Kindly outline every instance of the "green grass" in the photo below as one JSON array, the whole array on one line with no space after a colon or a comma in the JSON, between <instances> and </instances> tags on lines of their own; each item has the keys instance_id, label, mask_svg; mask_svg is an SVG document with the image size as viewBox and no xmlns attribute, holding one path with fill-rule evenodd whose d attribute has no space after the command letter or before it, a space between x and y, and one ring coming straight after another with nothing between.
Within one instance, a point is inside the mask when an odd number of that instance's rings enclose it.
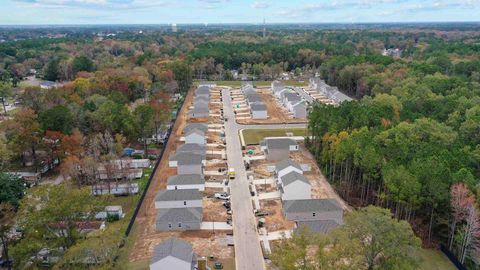
<instances>
[{"instance_id":1,"label":"green grass","mask_svg":"<svg viewBox=\"0 0 480 270\"><path fill-rule=\"evenodd\" d=\"M289 128L283 129L279 128L281 129L246 129L242 130L242 132L244 139L246 145L259 144L259 143L263 138L268 137L275 137L286 136L286 133L293 133L294 136L305 136L307 132L305 128Z\"/></svg>"},{"instance_id":2,"label":"green grass","mask_svg":"<svg viewBox=\"0 0 480 270\"><path fill-rule=\"evenodd\" d=\"M212 81L215 83L219 86L221 86L240 87L242 82L243 81ZM282 81L285 85L290 86L306 86L308 85L308 81L298 82L300 81L292 80L285 80L287 81ZM272 81L253 81L254 86L261 87L270 86Z\"/></svg>"},{"instance_id":3,"label":"green grass","mask_svg":"<svg viewBox=\"0 0 480 270\"><path fill-rule=\"evenodd\" d=\"M429 249L422 249L420 256L422 260L420 267L421 270L456 270L456 268L442 252L437 250Z\"/></svg>"}]
</instances>

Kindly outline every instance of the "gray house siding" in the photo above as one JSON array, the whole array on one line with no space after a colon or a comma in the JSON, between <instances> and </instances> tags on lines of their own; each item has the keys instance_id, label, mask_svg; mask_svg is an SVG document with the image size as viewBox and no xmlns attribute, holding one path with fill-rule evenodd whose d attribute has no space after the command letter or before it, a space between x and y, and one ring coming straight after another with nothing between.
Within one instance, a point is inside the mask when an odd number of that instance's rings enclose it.
<instances>
[{"instance_id":1,"label":"gray house siding","mask_svg":"<svg viewBox=\"0 0 480 270\"><path fill-rule=\"evenodd\" d=\"M252 118L255 119L266 119L268 118L267 111L253 111L252 109Z\"/></svg>"},{"instance_id":2,"label":"gray house siding","mask_svg":"<svg viewBox=\"0 0 480 270\"><path fill-rule=\"evenodd\" d=\"M339 224L343 224L343 211L339 210L340 211L322 212L303 212L289 213L287 212L285 216L288 220L301 221L327 220L333 220L337 222Z\"/></svg>"},{"instance_id":3,"label":"gray house siding","mask_svg":"<svg viewBox=\"0 0 480 270\"><path fill-rule=\"evenodd\" d=\"M294 117L297 118L303 119L307 117L307 112L305 107L303 106L297 106L295 107L294 108Z\"/></svg>"},{"instance_id":4,"label":"gray house siding","mask_svg":"<svg viewBox=\"0 0 480 270\"><path fill-rule=\"evenodd\" d=\"M201 222L180 222L176 223L168 222L156 222L156 230L159 231L174 231L195 230L199 230L201 226Z\"/></svg>"}]
</instances>

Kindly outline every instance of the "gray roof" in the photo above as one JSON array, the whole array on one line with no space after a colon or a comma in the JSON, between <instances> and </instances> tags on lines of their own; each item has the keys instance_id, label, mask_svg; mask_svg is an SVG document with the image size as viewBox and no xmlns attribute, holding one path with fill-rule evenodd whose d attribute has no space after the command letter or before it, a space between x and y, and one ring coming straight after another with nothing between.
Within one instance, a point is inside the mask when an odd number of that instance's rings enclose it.
<instances>
[{"instance_id":1,"label":"gray roof","mask_svg":"<svg viewBox=\"0 0 480 270\"><path fill-rule=\"evenodd\" d=\"M267 109L267 108L265 104L261 102L255 102L251 104L250 103L250 107L252 111L266 111Z\"/></svg>"},{"instance_id":2,"label":"gray roof","mask_svg":"<svg viewBox=\"0 0 480 270\"><path fill-rule=\"evenodd\" d=\"M154 248L154 252L151 260L151 264L155 263L169 256L177 258L188 263L190 263L194 260L195 256L193 252L192 245L189 243L175 237L171 237L161 243Z\"/></svg>"},{"instance_id":3,"label":"gray roof","mask_svg":"<svg viewBox=\"0 0 480 270\"><path fill-rule=\"evenodd\" d=\"M183 222L187 223L194 222L201 222L203 215L203 209L200 207L189 207L185 208L174 208L158 209L157 214L156 223L170 222L173 223Z\"/></svg>"},{"instance_id":4,"label":"gray roof","mask_svg":"<svg viewBox=\"0 0 480 270\"><path fill-rule=\"evenodd\" d=\"M300 96L296 93L285 93L284 95L284 99L286 99L288 101L299 101L301 100Z\"/></svg>"},{"instance_id":5,"label":"gray roof","mask_svg":"<svg viewBox=\"0 0 480 270\"><path fill-rule=\"evenodd\" d=\"M277 172L282 170L291 166L296 168L300 170L302 170L300 165L292 160L290 159L286 159L281 161L277 163L276 163L275 167Z\"/></svg>"},{"instance_id":6,"label":"gray roof","mask_svg":"<svg viewBox=\"0 0 480 270\"><path fill-rule=\"evenodd\" d=\"M202 200L202 193L196 189L184 189L180 190L162 190L158 192L155 200L158 201L175 201L196 200Z\"/></svg>"},{"instance_id":7,"label":"gray roof","mask_svg":"<svg viewBox=\"0 0 480 270\"><path fill-rule=\"evenodd\" d=\"M195 94L198 95L202 95L209 94L210 92L210 87L205 85L201 85L203 86L199 86L195 91Z\"/></svg>"},{"instance_id":8,"label":"gray roof","mask_svg":"<svg viewBox=\"0 0 480 270\"><path fill-rule=\"evenodd\" d=\"M179 166L180 165L184 165L201 164L203 160L205 160L206 153L202 153L204 154L185 152L179 152L177 151L176 153L170 156L169 161L177 161Z\"/></svg>"},{"instance_id":9,"label":"gray roof","mask_svg":"<svg viewBox=\"0 0 480 270\"><path fill-rule=\"evenodd\" d=\"M186 134L189 130L196 129L200 130L204 132L207 132L208 128L208 125L203 123L189 123L184 127L184 131Z\"/></svg>"},{"instance_id":10,"label":"gray roof","mask_svg":"<svg viewBox=\"0 0 480 270\"><path fill-rule=\"evenodd\" d=\"M292 171L282 176L281 179L283 186L287 186L292 183L296 181L300 181L306 183L310 185L309 181L304 175L299 173L295 171Z\"/></svg>"},{"instance_id":11,"label":"gray roof","mask_svg":"<svg viewBox=\"0 0 480 270\"><path fill-rule=\"evenodd\" d=\"M267 147L267 149L288 149L290 145L298 145L294 140L287 138L268 138L270 139L265 139L260 143Z\"/></svg>"},{"instance_id":12,"label":"gray roof","mask_svg":"<svg viewBox=\"0 0 480 270\"><path fill-rule=\"evenodd\" d=\"M328 233L339 225L336 221L332 220L317 220L313 221L297 221L297 225L298 225L297 229L301 227L302 226L306 226L311 232L327 234Z\"/></svg>"},{"instance_id":13,"label":"gray roof","mask_svg":"<svg viewBox=\"0 0 480 270\"><path fill-rule=\"evenodd\" d=\"M192 153L205 155L206 153L206 146L204 145L193 143L187 143L178 147L176 152L178 153L183 152L188 152Z\"/></svg>"},{"instance_id":14,"label":"gray roof","mask_svg":"<svg viewBox=\"0 0 480 270\"><path fill-rule=\"evenodd\" d=\"M201 131L203 130L196 129L192 129L190 130L189 130L185 132L185 136L187 136L193 133L195 133L203 137L205 137L205 132Z\"/></svg>"},{"instance_id":15,"label":"gray roof","mask_svg":"<svg viewBox=\"0 0 480 270\"><path fill-rule=\"evenodd\" d=\"M194 185L205 184L205 180L203 175L199 174L185 174L181 175L178 175L170 176L167 181L167 185Z\"/></svg>"},{"instance_id":16,"label":"gray roof","mask_svg":"<svg viewBox=\"0 0 480 270\"><path fill-rule=\"evenodd\" d=\"M258 102L262 102L262 98L259 95L255 94L248 94L250 95L246 95L246 99L249 103Z\"/></svg>"},{"instance_id":17,"label":"gray roof","mask_svg":"<svg viewBox=\"0 0 480 270\"><path fill-rule=\"evenodd\" d=\"M304 212L323 212L342 211L342 209L335 199L304 199L302 200L291 200L283 201L283 208L285 212L295 213Z\"/></svg>"},{"instance_id":18,"label":"gray roof","mask_svg":"<svg viewBox=\"0 0 480 270\"><path fill-rule=\"evenodd\" d=\"M207 103L209 102L209 97L205 95L199 95L201 96L196 96L194 99L194 103L198 102L202 102Z\"/></svg>"},{"instance_id":19,"label":"gray roof","mask_svg":"<svg viewBox=\"0 0 480 270\"><path fill-rule=\"evenodd\" d=\"M273 91L277 91L282 90L285 86L282 82L276 81L275 81L272 83Z\"/></svg>"},{"instance_id":20,"label":"gray roof","mask_svg":"<svg viewBox=\"0 0 480 270\"><path fill-rule=\"evenodd\" d=\"M296 108L296 107L300 107L298 108L302 107L306 109L307 106L305 102L304 101L300 101L296 103L292 106Z\"/></svg>"}]
</instances>

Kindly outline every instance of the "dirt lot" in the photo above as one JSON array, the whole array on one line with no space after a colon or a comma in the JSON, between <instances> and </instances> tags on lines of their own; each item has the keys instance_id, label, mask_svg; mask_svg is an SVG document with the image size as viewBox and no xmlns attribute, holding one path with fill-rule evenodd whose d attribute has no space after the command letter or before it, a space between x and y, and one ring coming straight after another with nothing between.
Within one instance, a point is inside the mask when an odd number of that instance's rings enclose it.
<instances>
[{"instance_id":1,"label":"dirt lot","mask_svg":"<svg viewBox=\"0 0 480 270\"><path fill-rule=\"evenodd\" d=\"M223 205L224 200L217 199L213 197L214 193L219 192L223 192L223 189L210 188L206 188L204 193L203 204L203 221L211 221L224 222L227 220L227 216L226 209Z\"/></svg>"},{"instance_id":2,"label":"dirt lot","mask_svg":"<svg viewBox=\"0 0 480 270\"><path fill-rule=\"evenodd\" d=\"M284 216L282 212L282 205L280 199L273 200L260 200L261 211L269 214L264 217L266 223L265 225L268 232L283 230L293 230L295 223L292 221L288 221Z\"/></svg>"},{"instance_id":3,"label":"dirt lot","mask_svg":"<svg viewBox=\"0 0 480 270\"><path fill-rule=\"evenodd\" d=\"M246 119L237 119L237 123L242 124L264 124L285 123L306 123L306 119L295 119L288 115L288 111L284 108L280 106L280 105L276 100L272 93L270 88L257 88L257 92L262 99L265 104L267 108L268 119L250 119L252 118Z\"/></svg>"}]
</instances>

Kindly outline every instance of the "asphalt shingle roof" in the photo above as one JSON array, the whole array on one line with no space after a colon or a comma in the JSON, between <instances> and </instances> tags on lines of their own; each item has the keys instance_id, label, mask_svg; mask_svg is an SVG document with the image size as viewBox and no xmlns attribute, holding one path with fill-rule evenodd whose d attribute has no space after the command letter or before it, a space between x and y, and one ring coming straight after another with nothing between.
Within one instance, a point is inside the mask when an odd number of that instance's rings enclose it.
<instances>
[{"instance_id":1,"label":"asphalt shingle roof","mask_svg":"<svg viewBox=\"0 0 480 270\"><path fill-rule=\"evenodd\" d=\"M161 243L154 248L154 252L151 261L152 264L157 262L169 256L172 256L188 263L191 263L193 260L195 255L193 252L192 245L185 241L179 239L175 237L171 237Z\"/></svg>"},{"instance_id":2,"label":"asphalt shingle roof","mask_svg":"<svg viewBox=\"0 0 480 270\"><path fill-rule=\"evenodd\" d=\"M270 138L264 140L264 144L267 148L268 149L288 149L290 145L298 145L294 140L286 138Z\"/></svg>"},{"instance_id":3,"label":"asphalt shingle roof","mask_svg":"<svg viewBox=\"0 0 480 270\"><path fill-rule=\"evenodd\" d=\"M300 181L305 183L310 184L308 179L302 174L299 173L295 171L293 171L286 174L281 177L281 181L285 187L292 183L296 181Z\"/></svg>"},{"instance_id":4,"label":"asphalt shingle roof","mask_svg":"<svg viewBox=\"0 0 480 270\"><path fill-rule=\"evenodd\" d=\"M167 181L168 186L169 185L194 185L205 184L205 180L203 175L199 174L185 174L181 175L178 175L170 176Z\"/></svg>"},{"instance_id":5,"label":"asphalt shingle roof","mask_svg":"<svg viewBox=\"0 0 480 270\"><path fill-rule=\"evenodd\" d=\"M198 144L194 143L187 143L178 147L176 152L178 153L183 152L188 152L192 153L205 155L206 151L206 149L205 145Z\"/></svg>"},{"instance_id":6,"label":"asphalt shingle roof","mask_svg":"<svg viewBox=\"0 0 480 270\"><path fill-rule=\"evenodd\" d=\"M303 200L288 200L283 202L283 208L285 212L295 213L302 212L324 212L341 211L342 209L335 199L305 199Z\"/></svg>"},{"instance_id":7,"label":"asphalt shingle roof","mask_svg":"<svg viewBox=\"0 0 480 270\"><path fill-rule=\"evenodd\" d=\"M182 208L158 209L157 213L156 223L165 222L177 223L180 222L201 222L203 215L203 209L200 207L191 207L187 208Z\"/></svg>"},{"instance_id":8,"label":"asphalt shingle roof","mask_svg":"<svg viewBox=\"0 0 480 270\"><path fill-rule=\"evenodd\" d=\"M205 133L208 129L208 125L207 124L199 123L189 123L191 124L187 124L184 128L184 132L186 133L191 130L196 129L200 130Z\"/></svg>"},{"instance_id":9,"label":"asphalt shingle roof","mask_svg":"<svg viewBox=\"0 0 480 270\"><path fill-rule=\"evenodd\" d=\"M250 103L250 107L252 111L266 111L267 109L266 105L264 103L260 102L256 102L251 104Z\"/></svg>"},{"instance_id":10,"label":"asphalt shingle roof","mask_svg":"<svg viewBox=\"0 0 480 270\"><path fill-rule=\"evenodd\" d=\"M202 154L187 152L179 152L177 151L176 153L171 156L170 155L169 161L177 161L178 165L188 165L201 164L203 160L205 160L206 153Z\"/></svg>"},{"instance_id":11,"label":"asphalt shingle roof","mask_svg":"<svg viewBox=\"0 0 480 270\"><path fill-rule=\"evenodd\" d=\"M180 190L162 190L158 192L156 197L156 201L175 201L196 200L202 200L202 193L196 189L184 189Z\"/></svg>"},{"instance_id":12,"label":"asphalt shingle roof","mask_svg":"<svg viewBox=\"0 0 480 270\"><path fill-rule=\"evenodd\" d=\"M300 170L302 170L300 165L292 160L290 159L286 159L281 161L277 163L276 163L275 167L277 172L281 171L282 170L291 166Z\"/></svg>"}]
</instances>

